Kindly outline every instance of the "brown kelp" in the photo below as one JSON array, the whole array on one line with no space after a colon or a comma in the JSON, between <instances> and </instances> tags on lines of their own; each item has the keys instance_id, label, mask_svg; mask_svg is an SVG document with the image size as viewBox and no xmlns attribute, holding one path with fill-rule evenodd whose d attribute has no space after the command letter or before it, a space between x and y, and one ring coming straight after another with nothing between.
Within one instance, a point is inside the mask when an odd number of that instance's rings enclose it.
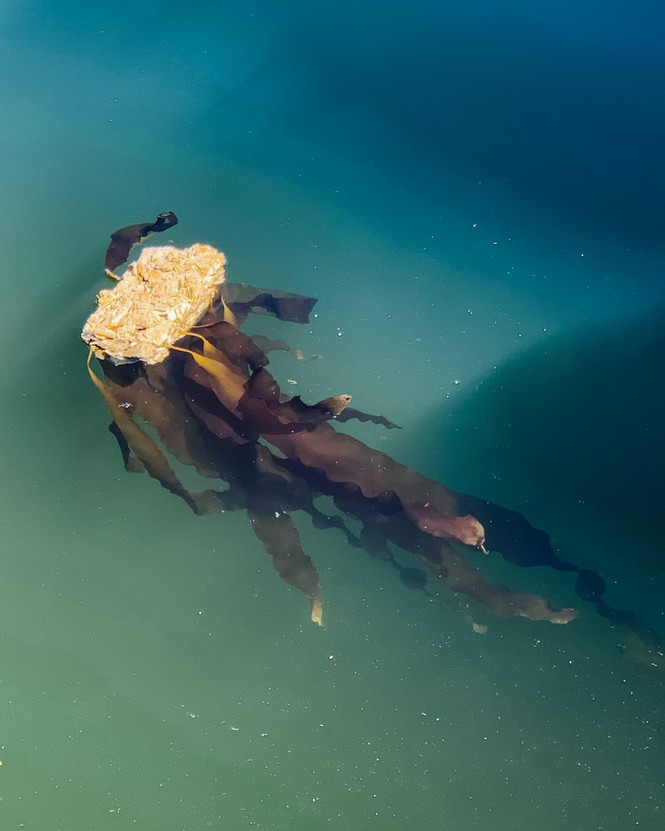
<instances>
[{"instance_id":1,"label":"brown kelp","mask_svg":"<svg viewBox=\"0 0 665 831\"><path fill-rule=\"evenodd\" d=\"M128 259L131 250L134 245L140 244L153 234L162 232L177 224L178 220L175 214L171 212L164 212L159 214L154 222L139 223L121 228L112 233L111 240L105 255L105 271L110 276L114 276L113 272Z\"/></svg>"},{"instance_id":2,"label":"brown kelp","mask_svg":"<svg viewBox=\"0 0 665 831\"><path fill-rule=\"evenodd\" d=\"M250 337L240 329L249 314L261 313L292 322L307 323L316 299L275 290L225 282L224 256L209 246L197 245L188 249L146 248L112 290L99 293L97 311L90 316L82 334L103 371L103 379L89 370L113 417L112 428L128 470L146 472L198 514L242 509L281 577L309 597L312 621L323 622L323 603L315 566L302 548L292 514L298 510L308 515L316 528L337 528L351 545L395 567L405 585L425 589L424 571L436 577L454 592L463 593L500 616L568 623L578 614L572 608L556 609L544 598L490 582L467 560L466 551L499 551L515 562L537 540L530 562L578 572L579 597L601 605L604 585L598 575L557 560L546 536L536 531L519 515L470 496L459 494L334 427L337 422L355 419L395 428L384 416L367 414L350 406L351 397L346 391L310 405L297 396L285 395L268 369L270 349L291 349L285 342ZM217 483L217 487L194 495L179 481L167 454ZM420 568L403 567L395 558L391 546L413 555ZM331 497L338 513L326 515L314 503L319 494ZM130 225L131 234L116 232L125 240L141 241L146 227ZM159 445L140 425L141 420L157 432Z\"/></svg>"}]
</instances>

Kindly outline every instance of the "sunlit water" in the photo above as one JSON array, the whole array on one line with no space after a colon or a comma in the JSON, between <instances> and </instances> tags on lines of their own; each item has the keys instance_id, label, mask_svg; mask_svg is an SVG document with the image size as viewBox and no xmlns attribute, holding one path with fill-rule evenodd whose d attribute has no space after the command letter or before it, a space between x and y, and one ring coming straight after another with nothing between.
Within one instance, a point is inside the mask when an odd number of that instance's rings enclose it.
<instances>
[{"instance_id":1,"label":"sunlit water","mask_svg":"<svg viewBox=\"0 0 665 831\"><path fill-rule=\"evenodd\" d=\"M518 510L549 532L562 557L605 576L608 604L637 612L664 637L662 603L663 335L662 167L663 118L651 100L664 74L655 42L662 19L645 3L633 17L590 3L498 6L414 3L407 10L383 4L226 3L99 3L5 1L1 15L2 329L2 528L0 606L0 828L44 831L257 829L603 830L660 829L663 821L663 670L576 596L572 576L470 555L490 578L582 609L569 626L502 620L431 585L432 598L401 585L395 571L348 546L339 531L314 529L305 516L296 517L304 545L318 567L325 599L325 629L312 626L304 598L280 581L241 513L199 518L149 478L125 474L99 398L86 377L80 329L104 281L100 268L109 231L172 209L181 220L169 237L177 244L208 240L228 253L231 278L319 297L310 326L254 320L250 328L284 337L317 360L272 359L275 375L309 401L347 390L362 410L381 413L403 426L400 432L359 424L354 435L449 485Z\"/></svg>"}]
</instances>

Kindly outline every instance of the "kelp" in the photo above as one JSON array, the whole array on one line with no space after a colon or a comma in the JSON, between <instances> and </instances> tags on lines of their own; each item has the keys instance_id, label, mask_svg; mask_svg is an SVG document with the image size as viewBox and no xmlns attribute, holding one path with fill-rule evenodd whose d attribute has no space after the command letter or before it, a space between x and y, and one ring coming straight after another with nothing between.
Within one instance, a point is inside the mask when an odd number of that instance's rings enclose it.
<instances>
[{"instance_id":1,"label":"kelp","mask_svg":"<svg viewBox=\"0 0 665 831\"><path fill-rule=\"evenodd\" d=\"M104 380L89 372L113 416L112 430L120 447L126 470L145 470L198 514L212 511L243 510L281 578L309 598L312 621L322 624L323 601L315 566L302 547L293 514L300 510L317 528L338 530L349 545L389 564L409 587L427 591L428 576L505 618L517 617L563 624L575 619L576 609L554 607L543 597L489 582L468 558L473 552L498 553L514 565L539 565L576 573L576 594L611 622L627 627L644 641L648 632L633 614L610 608L603 599L605 585L599 574L558 559L545 533L533 528L523 516L473 496L457 493L335 427L337 422L355 419L389 429L397 426L383 415L370 415L350 407L351 396L345 392L311 404L284 393L268 369L271 348L292 350L287 343L247 336L240 328L250 313L268 314L289 322L307 323L316 299L285 292L222 281L207 310L180 339L166 344L169 356L161 362L118 363L97 352ZM223 484L224 489L192 494L182 485L165 454ZM324 495L332 500L337 514L324 513L315 502ZM417 565L404 566L393 556L395 547L413 557ZM136 423L137 417L156 430L163 449ZM132 234L116 232L125 240L144 235L145 227L129 226Z\"/></svg>"},{"instance_id":2,"label":"kelp","mask_svg":"<svg viewBox=\"0 0 665 831\"><path fill-rule=\"evenodd\" d=\"M309 323L309 315L317 301L316 299L288 292L272 289L260 289L244 283L232 283L228 282L224 286L221 293L224 300L239 321L244 321L249 313L266 313L274 316L279 320L297 323Z\"/></svg>"},{"instance_id":3,"label":"kelp","mask_svg":"<svg viewBox=\"0 0 665 831\"><path fill-rule=\"evenodd\" d=\"M126 468L130 461L130 454L134 455L142 467L166 489L183 499L196 514L203 514L215 509L214 492L204 492L200 494L192 494L184 487L156 442L134 421L128 402L119 402L109 387L96 376L90 365L91 351L88 358L88 371L91 379L101 394L110 411L115 427L112 431L116 437L120 434L123 438L120 443Z\"/></svg>"},{"instance_id":4,"label":"kelp","mask_svg":"<svg viewBox=\"0 0 665 831\"><path fill-rule=\"evenodd\" d=\"M164 212L159 214L154 222L139 223L121 228L111 234L111 240L105 255L105 271L110 276L116 276L112 273L128 259L132 247L140 244L155 233L160 233L177 224L178 220L175 214L171 212Z\"/></svg>"},{"instance_id":5,"label":"kelp","mask_svg":"<svg viewBox=\"0 0 665 831\"><path fill-rule=\"evenodd\" d=\"M593 605L597 613L612 623L628 628L653 650L661 648L658 636L636 613L612 607L604 599L607 587L602 577L593 570L583 568L572 562L562 560L554 550L549 535L543 530L534 528L525 517L514 511L468 494L458 494L458 504L460 508L472 512L483 524L485 528L491 529L491 548L511 564L523 567L547 567L556 571L571 572L577 575L574 585L575 592L582 601Z\"/></svg>"}]
</instances>

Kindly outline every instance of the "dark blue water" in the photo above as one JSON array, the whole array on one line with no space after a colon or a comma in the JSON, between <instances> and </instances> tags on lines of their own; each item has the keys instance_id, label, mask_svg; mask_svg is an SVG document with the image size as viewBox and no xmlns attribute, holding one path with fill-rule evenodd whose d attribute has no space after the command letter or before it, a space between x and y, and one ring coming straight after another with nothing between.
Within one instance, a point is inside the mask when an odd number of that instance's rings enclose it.
<instances>
[{"instance_id":1,"label":"dark blue water","mask_svg":"<svg viewBox=\"0 0 665 831\"><path fill-rule=\"evenodd\" d=\"M181 220L170 236L177 245L207 241L227 252L230 278L313 295L320 299L310 326L254 321L252 330L286 338L317 360L271 359L275 375L310 402L348 389L358 407L400 423L401 432L360 424L354 435L454 488L517 510L548 532L561 558L603 575L609 607L635 613L654 641L663 638L662 471L665 466L663 364L665 142L663 12L660 3L399 3L127 2L6 2L0 14L0 166L3 206L0 236L4 277L1 452L3 480L0 604L0 826L4 829L335 829L660 830L663 820L663 667L631 629L579 599L574 574L468 555L488 578L581 610L569 626L502 619L433 585L434 599L403 586L394 570L347 546L342 536L296 517L304 547L316 562L326 603L324 630L312 626L303 598L280 581L242 514L197 518L148 478L125 474L106 427L107 416L86 376L79 331L104 283L101 267L109 232L173 209Z\"/></svg>"}]
</instances>

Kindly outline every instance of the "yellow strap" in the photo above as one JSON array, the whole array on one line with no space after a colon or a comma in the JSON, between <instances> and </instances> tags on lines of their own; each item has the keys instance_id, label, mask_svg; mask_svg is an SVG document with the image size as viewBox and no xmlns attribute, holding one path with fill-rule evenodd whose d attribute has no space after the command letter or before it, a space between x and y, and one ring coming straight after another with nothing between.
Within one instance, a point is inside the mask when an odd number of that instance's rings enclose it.
<instances>
[{"instance_id":1,"label":"yellow strap","mask_svg":"<svg viewBox=\"0 0 665 831\"><path fill-rule=\"evenodd\" d=\"M171 349L189 354L214 382L214 391L221 403L229 409L235 409L244 392L244 379L233 371L221 360L217 360L211 357L197 353L184 347L172 346ZM214 350L223 359L222 355L208 343L207 351Z\"/></svg>"}]
</instances>

